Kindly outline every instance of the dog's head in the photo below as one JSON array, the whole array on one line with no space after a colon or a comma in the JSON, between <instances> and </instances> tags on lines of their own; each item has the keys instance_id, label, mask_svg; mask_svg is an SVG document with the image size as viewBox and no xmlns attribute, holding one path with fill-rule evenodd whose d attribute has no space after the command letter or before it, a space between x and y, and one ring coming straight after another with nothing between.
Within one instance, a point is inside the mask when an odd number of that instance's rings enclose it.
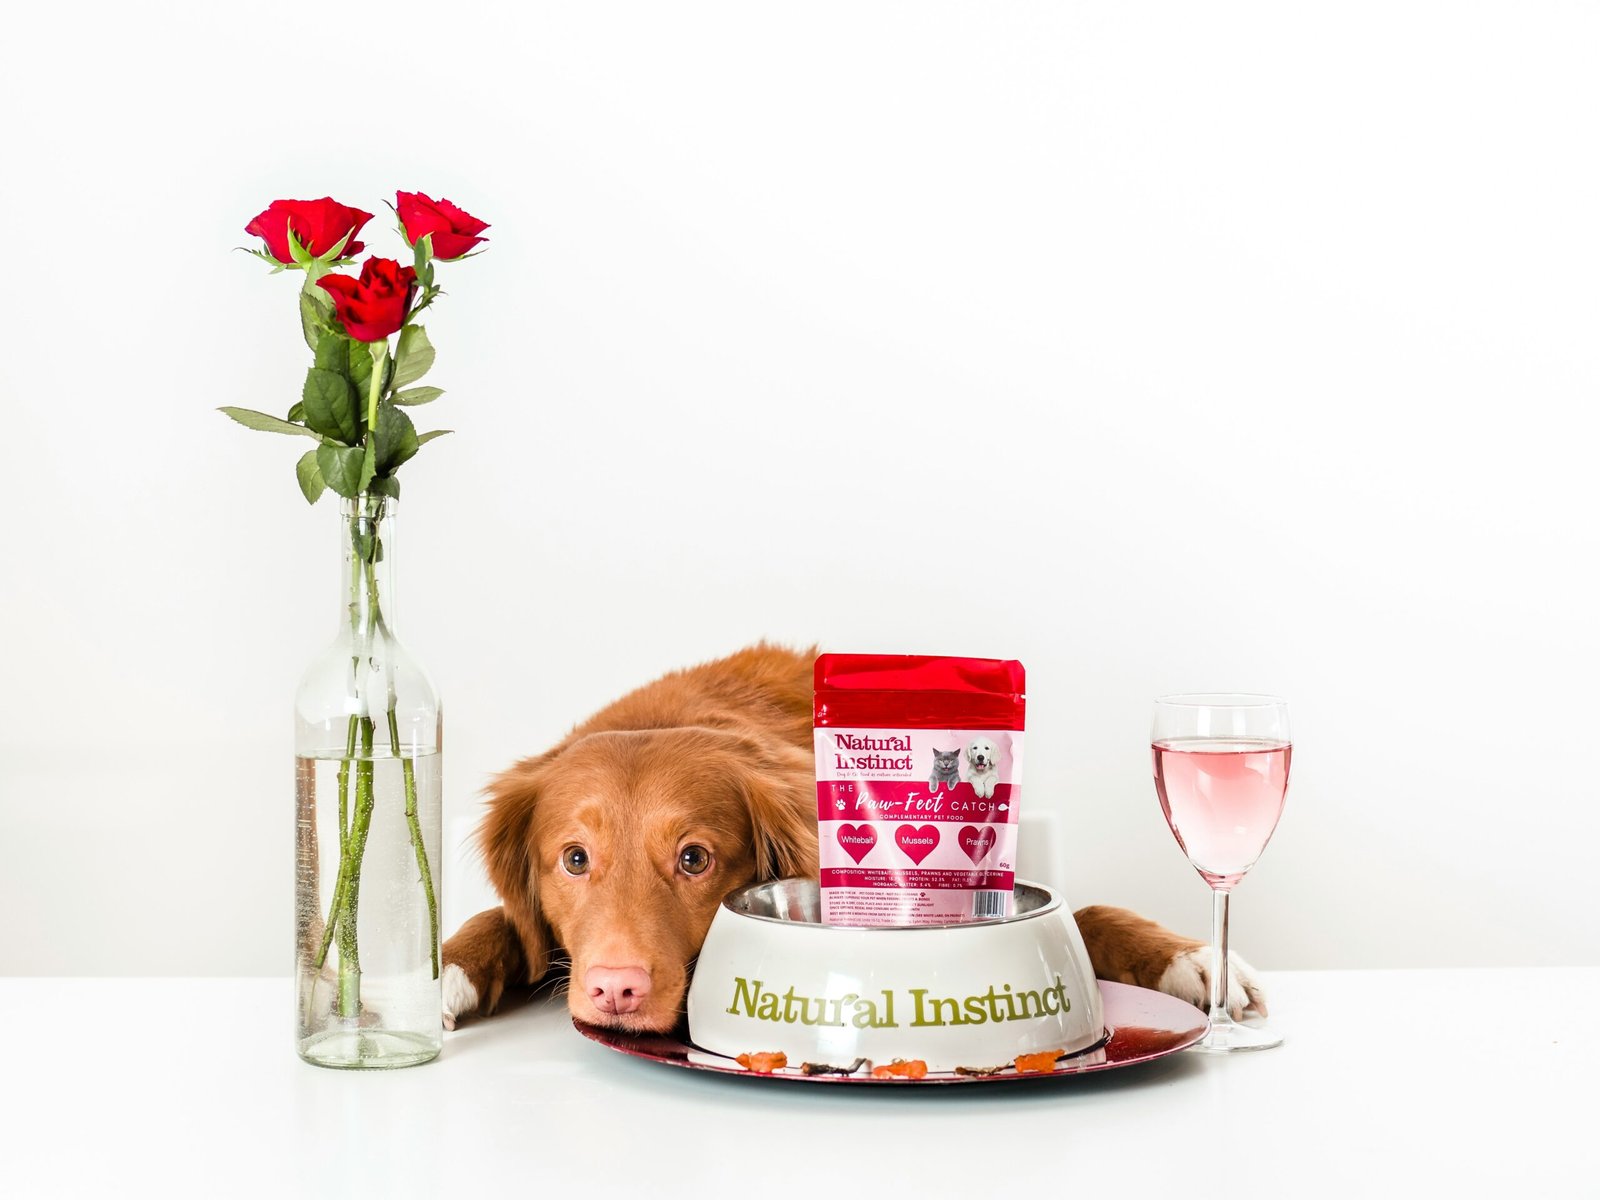
<instances>
[{"instance_id":1,"label":"dog's head","mask_svg":"<svg viewBox=\"0 0 1600 1200\"><path fill-rule=\"evenodd\" d=\"M988 738L978 737L970 741L966 749L966 754L970 767L976 772L987 772L994 769L998 763L999 753L996 744Z\"/></svg>"},{"instance_id":2,"label":"dog's head","mask_svg":"<svg viewBox=\"0 0 1600 1200\"><path fill-rule=\"evenodd\" d=\"M570 956L569 1010L581 1021L636 1031L669 1031L683 1012L689 972L721 899L731 891L755 880L816 873L817 845L812 755L793 747L772 748L728 732L702 728L593 733L511 768L491 783L489 812L478 834L489 874L538 974L556 947Z\"/></svg>"}]
</instances>

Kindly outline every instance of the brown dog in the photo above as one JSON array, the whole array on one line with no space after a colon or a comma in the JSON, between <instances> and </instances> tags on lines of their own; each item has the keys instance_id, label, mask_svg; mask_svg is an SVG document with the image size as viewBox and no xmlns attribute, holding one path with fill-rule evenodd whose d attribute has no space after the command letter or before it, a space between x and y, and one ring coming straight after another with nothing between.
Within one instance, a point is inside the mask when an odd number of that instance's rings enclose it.
<instances>
[{"instance_id":1,"label":"brown dog","mask_svg":"<svg viewBox=\"0 0 1600 1200\"><path fill-rule=\"evenodd\" d=\"M570 961L569 1009L580 1021L638 1031L669 1031L683 1014L689 972L722 897L753 880L816 874L818 857L811 713L813 656L763 644L653 682L603 709L543 755L521 761L492 781L479 843L502 906L472 917L444 946L444 1023L450 1029L458 1016L493 1012L506 987L540 982L564 956ZM1125 910L1096 906L1076 913L1097 976L1164 990L1204 1007L1207 982L1206 947ZM1232 958L1230 1005L1237 1016L1250 1009L1265 1013L1262 995L1247 964Z\"/></svg>"}]
</instances>

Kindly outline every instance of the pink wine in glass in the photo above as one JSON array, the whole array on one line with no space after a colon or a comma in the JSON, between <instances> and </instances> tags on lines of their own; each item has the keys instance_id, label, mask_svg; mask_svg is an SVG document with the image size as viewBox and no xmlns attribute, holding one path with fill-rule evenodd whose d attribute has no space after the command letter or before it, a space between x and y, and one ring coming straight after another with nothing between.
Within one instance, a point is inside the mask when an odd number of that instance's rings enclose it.
<instances>
[{"instance_id":1,"label":"pink wine in glass","mask_svg":"<svg viewBox=\"0 0 1600 1200\"><path fill-rule=\"evenodd\" d=\"M1161 806L1171 829L1193 865L1214 890L1230 891L1259 857L1272 834L1283 810L1292 749L1288 742L1243 738L1177 738L1156 741L1152 747L1154 775Z\"/></svg>"}]
</instances>

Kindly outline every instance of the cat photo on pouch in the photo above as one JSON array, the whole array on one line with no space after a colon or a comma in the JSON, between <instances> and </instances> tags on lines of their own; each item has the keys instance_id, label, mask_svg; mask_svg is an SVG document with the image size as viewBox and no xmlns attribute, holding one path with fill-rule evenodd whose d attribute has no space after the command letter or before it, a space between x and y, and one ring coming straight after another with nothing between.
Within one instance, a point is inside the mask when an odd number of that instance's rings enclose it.
<instances>
[{"instance_id":1,"label":"cat photo on pouch","mask_svg":"<svg viewBox=\"0 0 1600 1200\"><path fill-rule=\"evenodd\" d=\"M961 752L959 748L951 751L933 750L934 758L930 782L930 791L937 792L941 784L947 785L950 790L954 790L959 780L959 764Z\"/></svg>"}]
</instances>

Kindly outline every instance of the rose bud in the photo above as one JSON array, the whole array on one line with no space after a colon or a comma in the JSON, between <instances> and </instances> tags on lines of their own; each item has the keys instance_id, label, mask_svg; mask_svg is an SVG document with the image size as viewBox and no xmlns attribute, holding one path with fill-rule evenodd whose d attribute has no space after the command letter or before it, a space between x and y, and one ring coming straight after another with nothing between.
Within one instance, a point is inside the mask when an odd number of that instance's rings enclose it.
<instances>
[{"instance_id":1,"label":"rose bud","mask_svg":"<svg viewBox=\"0 0 1600 1200\"><path fill-rule=\"evenodd\" d=\"M323 257L349 234L350 240L341 248L340 257L352 257L364 249L364 245L354 237L373 215L341 204L327 197L317 200L277 200L247 225L246 232L263 239L272 258L282 265L292 265L294 261L289 242L291 223L296 241L313 257Z\"/></svg>"},{"instance_id":2,"label":"rose bud","mask_svg":"<svg viewBox=\"0 0 1600 1200\"><path fill-rule=\"evenodd\" d=\"M327 274L315 282L333 297L335 315L350 338L363 342L374 342L384 339L401 328L407 316L415 288L416 274L412 267L403 267L394 260L371 257L363 265L359 279L340 274Z\"/></svg>"},{"instance_id":3,"label":"rose bud","mask_svg":"<svg viewBox=\"0 0 1600 1200\"><path fill-rule=\"evenodd\" d=\"M490 226L445 199L433 201L425 193L396 192L396 209L407 240L412 246L423 237L431 234L433 257L446 260L457 259L467 254L480 243L489 240L478 236Z\"/></svg>"}]
</instances>

